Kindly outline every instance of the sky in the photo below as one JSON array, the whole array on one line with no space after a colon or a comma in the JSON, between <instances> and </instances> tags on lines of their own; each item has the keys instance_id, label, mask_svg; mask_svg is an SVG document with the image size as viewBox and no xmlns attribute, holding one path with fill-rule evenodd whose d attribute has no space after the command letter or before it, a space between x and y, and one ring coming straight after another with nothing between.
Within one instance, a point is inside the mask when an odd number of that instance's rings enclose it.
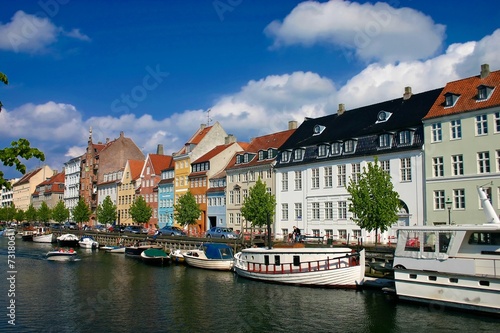
<instances>
[{"instance_id":1,"label":"sky","mask_svg":"<svg viewBox=\"0 0 500 333\"><path fill-rule=\"evenodd\" d=\"M46 164L62 172L65 162L84 153L91 128L94 142L117 138L121 132L133 139L144 154L155 153L158 144L163 144L165 153L177 152L202 124L220 123L226 132L246 143L253 137L286 130L290 120L302 122L305 117L319 117L337 112L339 103L345 104L346 110L400 97L408 85L417 93L445 86L447 82L479 74L481 64L488 63L492 71L500 70L500 1L486 0L478 2L442 0L438 1L408 0L381 2L366 1L222 0L42 0L32 1L20 0L0 2L0 71L8 76L9 85L0 84L0 100L4 106L0 115L0 148L9 146L11 141L23 137L46 154ZM20 177L19 173L11 168L0 166L7 178ZM41 165L39 161L29 160L25 162L30 170Z\"/></svg>"}]
</instances>

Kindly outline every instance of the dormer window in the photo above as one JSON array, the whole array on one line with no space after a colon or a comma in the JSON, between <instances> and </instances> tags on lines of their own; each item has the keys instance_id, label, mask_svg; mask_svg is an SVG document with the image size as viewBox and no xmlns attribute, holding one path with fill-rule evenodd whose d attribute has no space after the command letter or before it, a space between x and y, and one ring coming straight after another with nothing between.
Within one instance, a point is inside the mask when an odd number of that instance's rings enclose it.
<instances>
[{"instance_id":1,"label":"dormer window","mask_svg":"<svg viewBox=\"0 0 500 333\"><path fill-rule=\"evenodd\" d=\"M275 150L273 148L269 148L267 152L267 158L270 159L274 158L275 156Z\"/></svg>"},{"instance_id":2,"label":"dormer window","mask_svg":"<svg viewBox=\"0 0 500 333\"><path fill-rule=\"evenodd\" d=\"M313 129L313 135L318 135L322 133L324 131L325 127L326 126L320 125L315 125Z\"/></svg>"},{"instance_id":3,"label":"dormer window","mask_svg":"<svg viewBox=\"0 0 500 333\"><path fill-rule=\"evenodd\" d=\"M265 159L264 154L264 150L263 152L262 150L258 152L258 160L260 161Z\"/></svg>"},{"instance_id":4,"label":"dormer window","mask_svg":"<svg viewBox=\"0 0 500 333\"><path fill-rule=\"evenodd\" d=\"M283 151L282 150L281 157L281 162L289 162L290 158L291 152L287 150Z\"/></svg>"},{"instance_id":5,"label":"dormer window","mask_svg":"<svg viewBox=\"0 0 500 333\"><path fill-rule=\"evenodd\" d=\"M404 130L400 132L399 131L398 140L398 144L401 145L411 145L413 141L414 131L410 130Z\"/></svg>"},{"instance_id":6,"label":"dormer window","mask_svg":"<svg viewBox=\"0 0 500 333\"><path fill-rule=\"evenodd\" d=\"M300 148L294 150L294 160L299 161L297 160L302 160L304 156L304 149Z\"/></svg>"},{"instance_id":7,"label":"dormer window","mask_svg":"<svg viewBox=\"0 0 500 333\"><path fill-rule=\"evenodd\" d=\"M247 153L245 154L244 155L244 161L242 162L247 163L248 163L249 158L249 154Z\"/></svg>"},{"instance_id":8,"label":"dormer window","mask_svg":"<svg viewBox=\"0 0 500 333\"><path fill-rule=\"evenodd\" d=\"M355 140L348 140L344 142L344 153L347 154L351 154L355 152L356 146L357 141Z\"/></svg>"},{"instance_id":9,"label":"dormer window","mask_svg":"<svg viewBox=\"0 0 500 333\"><path fill-rule=\"evenodd\" d=\"M340 142L335 142L331 144L331 155L340 155L342 152L342 143Z\"/></svg>"},{"instance_id":10,"label":"dormer window","mask_svg":"<svg viewBox=\"0 0 500 333\"><path fill-rule=\"evenodd\" d=\"M453 107L456 103L460 95L452 93L446 93L445 96L445 107Z\"/></svg>"},{"instance_id":11,"label":"dormer window","mask_svg":"<svg viewBox=\"0 0 500 333\"><path fill-rule=\"evenodd\" d=\"M318 157L326 157L328 154L328 150L329 146L326 144L320 144L318 147Z\"/></svg>"},{"instance_id":12,"label":"dormer window","mask_svg":"<svg viewBox=\"0 0 500 333\"><path fill-rule=\"evenodd\" d=\"M380 123L385 122L391 117L392 113L382 110L377 115L377 119L376 124Z\"/></svg>"},{"instance_id":13,"label":"dormer window","mask_svg":"<svg viewBox=\"0 0 500 333\"><path fill-rule=\"evenodd\" d=\"M483 101L487 100L491 96L492 92L494 89L495 88L487 86L483 85L481 85L477 87L477 101Z\"/></svg>"},{"instance_id":14,"label":"dormer window","mask_svg":"<svg viewBox=\"0 0 500 333\"><path fill-rule=\"evenodd\" d=\"M392 135L388 133L384 133L380 135L379 136L379 148L390 148L392 145Z\"/></svg>"},{"instance_id":15,"label":"dormer window","mask_svg":"<svg viewBox=\"0 0 500 333\"><path fill-rule=\"evenodd\" d=\"M237 155L236 158L236 164L240 164L241 162L241 155Z\"/></svg>"}]
</instances>

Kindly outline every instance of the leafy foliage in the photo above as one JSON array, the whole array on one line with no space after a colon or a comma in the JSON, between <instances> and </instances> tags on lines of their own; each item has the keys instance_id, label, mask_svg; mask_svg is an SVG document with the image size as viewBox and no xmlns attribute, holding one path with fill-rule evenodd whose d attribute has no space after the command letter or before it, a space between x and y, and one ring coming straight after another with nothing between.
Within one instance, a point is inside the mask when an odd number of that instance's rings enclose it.
<instances>
[{"instance_id":1,"label":"leafy foliage","mask_svg":"<svg viewBox=\"0 0 500 333\"><path fill-rule=\"evenodd\" d=\"M245 198L243 205L241 209L241 214L246 220L251 222L253 226L262 226L267 225L268 216L271 217L273 216L275 211L276 201L275 196L267 193L265 183L262 182L260 178L259 178L253 187L250 188L248 197Z\"/></svg>"},{"instance_id":2,"label":"leafy foliage","mask_svg":"<svg viewBox=\"0 0 500 333\"><path fill-rule=\"evenodd\" d=\"M147 204L143 196L139 195L134 201L129 209L130 216L131 216L133 221L136 223L143 223L141 224L147 223L150 219L152 215L153 211L151 207Z\"/></svg>"},{"instance_id":3,"label":"leafy foliage","mask_svg":"<svg viewBox=\"0 0 500 333\"><path fill-rule=\"evenodd\" d=\"M18 223L24 221L25 217L25 212L21 209L17 209L15 214L14 218Z\"/></svg>"},{"instance_id":4,"label":"leafy foliage","mask_svg":"<svg viewBox=\"0 0 500 333\"><path fill-rule=\"evenodd\" d=\"M75 222L81 224L81 223L89 221L91 213L90 209L83 199L81 198L80 198L77 204L73 209L73 218Z\"/></svg>"},{"instance_id":5,"label":"leafy foliage","mask_svg":"<svg viewBox=\"0 0 500 333\"><path fill-rule=\"evenodd\" d=\"M178 203L174 205L174 211L175 209L174 215L177 222L178 223L184 226L187 225L192 225L196 224L196 220L200 217L201 211L197 203L195 198L192 193L188 191L187 193L179 197Z\"/></svg>"},{"instance_id":6,"label":"leafy foliage","mask_svg":"<svg viewBox=\"0 0 500 333\"><path fill-rule=\"evenodd\" d=\"M37 212L38 217L40 221L40 222L47 223L50 221L51 215L51 210L46 203L47 202L42 201L41 205Z\"/></svg>"},{"instance_id":7,"label":"leafy foliage","mask_svg":"<svg viewBox=\"0 0 500 333\"><path fill-rule=\"evenodd\" d=\"M26 167L19 158L27 159L34 158L44 161L45 157L44 153L36 148L30 147L30 142L26 139L21 138L16 141L11 142L11 147L7 147L3 149L0 149L0 161L6 166L15 166L16 169L24 175L26 171ZM4 186L10 190L12 184L4 179L4 173L0 170L0 188ZM6 75L0 72L0 81L4 83L4 84L8 84L8 80ZM3 105L0 100L0 113Z\"/></svg>"},{"instance_id":8,"label":"leafy foliage","mask_svg":"<svg viewBox=\"0 0 500 333\"><path fill-rule=\"evenodd\" d=\"M98 205L97 210L97 218L100 224L111 224L116 221L117 215L117 207L112 201L109 195L103 200L102 204Z\"/></svg>"},{"instance_id":9,"label":"leafy foliage","mask_svg":"<svg viewBox=\"0 0 500 333\"><path fill-rule=\"evenodd\" d=\"M64 206L64 201L60 200L53 209L52 212L52 217L54 221L60 224L63 222L68 220L69 218L70 213L68 208Z\"/></svg>"},{"instance_id":10,"label":"leafy foliage","mask_svg":"<svg viewBox=\"0 0 500 333\"><path fill-rule=\"evenodd\" d=\"M374 162L369 162L367 168L365 166L358 182L355 182L351 177L347 190L351 196L349 206L349 211L354 213L353 221L362 228L372 232L374 230L383 232L398 220L397 213L401 206L399 194L393 190L393 186L390 175L382 169L378 162L376 157Z\"/></svg>"},{"instance_id":11,"label":"leafy foliage","mask_svg":"<svg viewBox=\"0 0 500 333\"><path fill-rule=\"evenodd\" d=\"M37 219L37 211L33 206L31 203L25 213L25 217L27 221L31 223L31 222L35 222Z\"/></svg>"},{"instance_id":12,"label":"leafy foliage","mask_svg":"<svg viewBox=\"0 0 500 333\"><path fill-rule=\"evenodd\" d=\"M0 220L4 221L11 222L13 221L17 210L14 204L12 204L12 205L0 208Z\"/></svg>"}]
</instances>

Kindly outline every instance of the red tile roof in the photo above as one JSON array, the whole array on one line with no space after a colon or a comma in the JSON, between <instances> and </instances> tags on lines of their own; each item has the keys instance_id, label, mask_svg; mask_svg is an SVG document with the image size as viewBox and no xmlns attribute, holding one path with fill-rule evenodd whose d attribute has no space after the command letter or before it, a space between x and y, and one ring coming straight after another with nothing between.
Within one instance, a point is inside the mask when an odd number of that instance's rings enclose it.
<instances>
[{"instance_id":1,"label":"red tile roof","mask_svg":"<svg viewBox=\"0 0 500 333\"><path fill-rule=\"evenodd\" d=\"M41 169L42 168L38 168L34 170L25 174L21 179L14 184L14 186L21 185L25 183L28 183L31 178L38 173Z\"/></svg>"},{"instance_id":2,"label":"red tile roof","mask_svg":"<svg viewBox=\"0 0 500 333\"><path fill-rule=\"evenodd\" d=\"M173 162L173 158L169 155L149 154L148 156L151 162L153 168L152 173L157 174L155 175L160 175L161 171L166 169L170 167Z\"/></svg>"},{"instance_id":3,"label":"red tile roof","mask_svg":"<svg viewBox=\"0 0 500 333\"><path fill-rule=\"evenodd\" d=\"M212 128L212 126L208 126L203 128L200 127L195 133L186 143L176 154L177 155L186 153L186 146L189 145L193 145L191 144L197 145L206 135Z\"/></svg>"},{"instance_id":4,"label":"red tile roof","mask_svg":"<svg viewBox=\"0 0 500 333\"><path fill-rule=\"evenodd\" d=\"M196 160L190 163L193 164L197 163L206 162L210 160L210 159L222 152L229 147L234 144L238 144L234 142L231 143L222 145L218 145L208 152L200 157Z\"/></svg>"},{"instance_id":5,"label":"red tile roof","mask_svg":"<svg viewBox=\"0 0 500 333\"><path fill-rule=\"evenodd\" d=\"M143 160L128 160L130 171L131 180L135 180L139 178L141 173L144 162Z\"/></svg>"},{"instance_id":6,"label":"red tile roof","mask_svg":"<svg viewBox=\"0 0 500 333\"><path fill-rule=\"evenodd\" d=\"M447 83L445 87L436 101L427 114L423 119L428 119L477 110L494 107L500 105L500 71L494 71L484 78L479 75L451 82ZM482 85L494 88L490 96L487 100L481 101L477 100L478 87ZM445 95L450 93L461 96L457 100L454 106L445 107Z\"/></svg>"}]
</instances>

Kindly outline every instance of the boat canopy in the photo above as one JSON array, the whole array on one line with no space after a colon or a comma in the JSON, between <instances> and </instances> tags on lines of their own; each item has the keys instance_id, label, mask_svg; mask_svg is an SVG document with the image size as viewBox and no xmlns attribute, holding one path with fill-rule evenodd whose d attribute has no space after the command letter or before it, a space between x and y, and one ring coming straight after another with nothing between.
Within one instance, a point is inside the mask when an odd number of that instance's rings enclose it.
<instances>
[{"instance_id":1,"label":"boat canopy","mask_svg":"<svg viewBox=\"0 0 500 333\"><path fill-rule=\"evenodd\" d=\"M203 245L203 249L207 258L210 259L229 259L233 258L233 253L232 249L229 245L225 244L209 243L211 244L205 244Z\"/></svg>"}]
</instances>

